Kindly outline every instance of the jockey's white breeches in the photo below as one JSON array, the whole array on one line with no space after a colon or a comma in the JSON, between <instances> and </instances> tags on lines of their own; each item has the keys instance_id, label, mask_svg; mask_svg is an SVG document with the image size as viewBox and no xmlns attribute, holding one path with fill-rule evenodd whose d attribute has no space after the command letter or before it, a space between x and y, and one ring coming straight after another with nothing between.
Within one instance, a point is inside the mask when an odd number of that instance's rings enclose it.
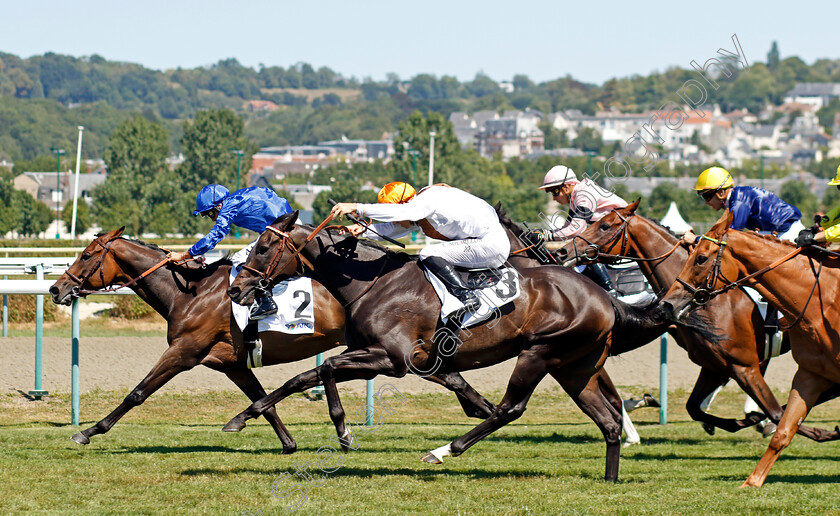
<instances>
[{"instance_id":1,"label":"jockey's white breeches","mask_svg":"<svg viewBox=\"0 0 840 516\"><path fill-rule=\"evenodd\" d=\"M510 242L503 227L499 225L492 229L484 236L480 238L472 238L438 243L430 245L421 250L419 254L420 260L434 256L440 257L453 265L469 268L499 267L506 261L510 253Z\"/></svg>"},{"instance_id":2,"label":"jockey's white breeches","mask_svg":"<svg viewBox=\"0 0 840 516\"><path fill-rule=\"evenodd\" d=\"M242 249L233 254L230 258L232 261L232 266L238 270L246 261L250 253L254 247L257 240L256 239Z\"/></svg>"}]
</instances>

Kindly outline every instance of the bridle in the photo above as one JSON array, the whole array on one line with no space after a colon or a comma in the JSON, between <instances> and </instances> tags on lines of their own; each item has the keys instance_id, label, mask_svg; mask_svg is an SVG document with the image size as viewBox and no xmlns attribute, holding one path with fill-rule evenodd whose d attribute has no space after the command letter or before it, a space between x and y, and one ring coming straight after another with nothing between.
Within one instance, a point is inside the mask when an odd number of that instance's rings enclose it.
<instances>
[{"instance_id":1,"label":"bridle","mask_svg":"<svg viewBox=\"0 0 840 516\"><path fill-rule=\"evenodd\" d=\"M720 240L704 235L700 238L713 242L719 246L713 265L703 282L701 287L697 288L678 277L676 281L692 294L691 302L698 306L703 306L716 296L735 288L741 288L747 281L772 270L799 254L804 249L799 247L765 267L755 272L734 281L729 280L721 271L721 264L724 251L728 244L726 240L728 234L724 233ZM785 327L779 326L779 330L787 330L798 324L804 315L816 289L823 264L820 262L819 268L814 271L815 281L802 310L791 324ZM723 284L722 288L714 289L715 285L720 280ZM810 265L813 271L813 259Z\"/></svg>"},{"instance_id":2,"label":"bridle","mask_svg":"<svg viewBox=\"0 0 840 516\"><path fill-rule=\"evenodd\" d=\"M280 245L275 247L275 251L265 270L261 271L245 264L241 265L243 269L247 270L259 278L259 288L265 290L269 288L273 281L272 277L286 249L288 249L296 260L296 265L295 272L303 275L306 266L314 270L313 265L300 254L301 249L309 242L309 237L299 249L295 244L290 234L282 231L272 226L267 226L266 230L271 232L278 236L281 240Z\"/></svg>"},{"instance_id":3,"label":"bridle","mask_svg":"<svg viewBox=\"0 0 840 516\"><path fill-rule=\"evenodd\" d=\"M577 255L577 245L573 246L576 254L575 258L578 262L591 263L595 262L602 258L614 260L628 260L638 262L655 262L663 260L672 255L680 246L681 242L679 241L667 252L659 256L650 258L643 258L626 255L629 240L628 235L630 218L634 216L635 212L630 213L626 218L616 209L612 210L622 221L621 225L605 244L597 244L588 240L580 235L576 235L573 239L578 239L582 240L587 244L583 251L582 255ZM610 254L600 250L605 249L611 250L621 240L620 254Z\"/></svg>"}]
</instances>

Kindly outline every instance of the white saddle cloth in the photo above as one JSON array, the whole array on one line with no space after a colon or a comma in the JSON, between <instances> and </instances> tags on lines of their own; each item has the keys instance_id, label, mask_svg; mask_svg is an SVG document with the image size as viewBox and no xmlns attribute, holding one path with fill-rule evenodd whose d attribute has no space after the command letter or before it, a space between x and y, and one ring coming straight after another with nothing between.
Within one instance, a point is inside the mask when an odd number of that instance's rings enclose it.
<instances>
[{"instance_id":1,"label":"white saddle cloth","mask_svg":"<svg viewBox=\"0 0 840 516\"><path fill-rule=\"evenodd\" d=\"M520 297L520 284L518 272L510 267L498 270L503 275L496 285L475 291L481 301L481 306L476 311L469 313L462 323L462 327L466 328L476 325L501 314L498 312L500 308ZM424 269L426 276L434 288L442 303L441 320L446 323L450 315L464 307L463 303L448 291L441 279Z\"/></svg>"},{"instance_id":2,"label":"white saddle cloth","mask_svg":"<svg viewBox=\"0 0 840 516\"><path fill-rule=\"evenodd\" d=\"M275 331L290 334L313 334L315 325L312 283L311 279L306 277L299 277L278 283L272 290L273 298L278 308L277 313L258 321L258 332ZM249 318L250 306L244 306L231 302L233 315L240 329L244 330ZM230 283L232 283L239 271L232 267L230 277Z\"/></svg>"}]
</instances>

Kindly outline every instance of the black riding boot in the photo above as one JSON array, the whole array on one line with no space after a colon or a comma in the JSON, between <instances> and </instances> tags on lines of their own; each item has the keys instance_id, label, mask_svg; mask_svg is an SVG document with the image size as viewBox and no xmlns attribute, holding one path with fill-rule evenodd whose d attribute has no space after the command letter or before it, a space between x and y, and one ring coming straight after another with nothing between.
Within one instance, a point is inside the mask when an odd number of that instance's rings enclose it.
<instances>
[{"instance_id":1,"label":"black riding boot","mask_svg":"<svg viewBox=\"0 0 840 516\"><path fill-rule=\"evenodd\" d=\"M423 260L422 264L443 281L447 289L464 304L465 311L474 311L480 307L480 301L477 295L464 284L461 278L456 272L453 266L447 262L442 258L433 256Z\"/></svg>"},{"instance_id":2,"label":"black riding boot","mask_svg":"<svg viewBox=\"0 0 840 516\"><path fill-rule=\"evenodd\" d=\"M250 321L257 321L272 315L276 314L278 309L270 291L261 290L250 309L249 318Z\"/></svg>"},{"instance_id":3,"label":"black riding boot","mask_svg":"<svg viewBox=\"0 0 840 516\"><path fill-rule=\"evenodd\" d=\"M583 270L583 274L593 280L600 286L611 294L617 295L617 292L609 276L605 265L600 263L591 263Z\"/></svg>"}]
</instances>

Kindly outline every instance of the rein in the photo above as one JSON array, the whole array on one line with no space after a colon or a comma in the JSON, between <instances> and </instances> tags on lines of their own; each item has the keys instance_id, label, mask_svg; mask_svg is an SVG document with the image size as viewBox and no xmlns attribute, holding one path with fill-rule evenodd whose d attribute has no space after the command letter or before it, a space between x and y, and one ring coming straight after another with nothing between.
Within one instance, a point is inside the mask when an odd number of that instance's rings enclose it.
<instances>
[{"instance_id":1,"label":"rein","mask_svg":"<svg viewBox=\"0 0 840 516\"><path fill-rule=\"evenodd\" d=\"M95 267L91 268L89 272L84 277L80 278L65 270L65 274L79 286L73 288L71 295L77 298L85 296L94 293L104 293L113 292L123 288L131 286L163 266L167 264L169 258L165 258L138 276L123 284L112 287L91 290L85 289L81 289L81 286L90 279L94 273L98 270L102 284L106 284L103 268L105 258L110 251L110 247L116 239L103 243L97 238L93 241L105 250L100 257ZM200 261L196 258L190 258L178 264L182 265L190 261Z\"/></svg>"},{"instance_id":2,"label":"rein","mask_svg":"<svg viewBox=\"0 0 840 516\"><path fill-rule=\"evenodd\" d=\"M252 267L243 264L242 268L247 270L256 276L260 278L259 283L260 287L264 289L268 288L272 281L271 276L279 263L285 249L289 249L297 261L295 272L304 273L307 267L314 271L314 265L301 254L302 249L313 240L317 233L324 229L333 218L331 214L305 238L304 244L299 247L296 246L290 234L279 230L271 226L267 226L266 230L272 232L280 237L282 242L277 248L265 271L260 271ZM348 307L364 295L372 288L379 278L387 263L387 260L383 260L382 266L372 281L362 292L349 302L343 305L344 309Z\"/></svg>"}]
</instances>

